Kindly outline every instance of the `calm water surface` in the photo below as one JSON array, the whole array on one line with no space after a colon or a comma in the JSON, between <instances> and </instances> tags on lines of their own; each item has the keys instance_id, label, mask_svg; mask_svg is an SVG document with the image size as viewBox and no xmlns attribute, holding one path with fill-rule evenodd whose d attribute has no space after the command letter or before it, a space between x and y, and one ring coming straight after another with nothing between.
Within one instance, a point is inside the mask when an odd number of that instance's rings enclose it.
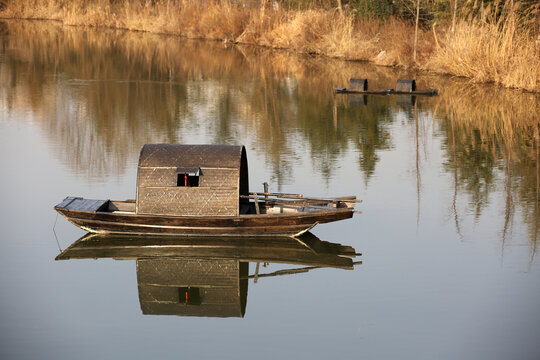
<instances>
[{"instance_id":1,"label":"calm water surface","mask_svg":"<svg viewBox=\"0 0 540 360\"><path fill-rule=\"evenodd\" d=\"M196 358L272 359L277 358L326 359L330 358L403 359L540 359L540 267L538 244L540 232L539 96L453 80L324 59L299 57L283 52L166 37L61 27L52 23L0 23L0 183L2 242L0 257L0 350L1 359ZM168 143L243 144L247 146L251 190L262 190L262 182L269 181L271 190L321 196L353 194L364 200L353 219L315 227L313 232L320 240L354 247L362 255L353 271L326 267L305 272L250 280L244 317L181 316L143 314L143 298L139 291L145 276L136 255L120 261L107 257L54 261L57 255L86 233L61 218L51 209L67 195L117 199L134 198L138 152L144 143ZM439 88L441 96L433 98L349 97L332 93L335 87L346 87L348 77L369 77L370 87L393 87L397 78L417 77L418 88ZM271 263L259 273L307 266ZM254 274L256 265L251 262L248 273Z\"/></svg>"}]
</instances>

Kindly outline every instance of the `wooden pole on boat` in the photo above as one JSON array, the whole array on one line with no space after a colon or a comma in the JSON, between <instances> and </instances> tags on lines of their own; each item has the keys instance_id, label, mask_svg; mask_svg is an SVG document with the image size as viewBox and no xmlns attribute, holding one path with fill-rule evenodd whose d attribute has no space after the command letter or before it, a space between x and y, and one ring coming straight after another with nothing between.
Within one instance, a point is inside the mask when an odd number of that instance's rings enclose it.
<instances>
[{"instance_id":1,"label":"wooden pole on boat","mask_svg":"<svg viewBox=\"0 0 540 360\"><path fill-rule=\"evenodd\" d=\"M299 201L279 199L269 199L269 203L286 207L297 208L309 208L321 210L331 210L331 208L323 206L319 206L310 204L306 201L299 202ZM259 214L258 205L258 198L256 193L253 193L253 195L242 195L239 197L245 198L254 199L255 203L256 209L257 214ZM339 201L342 202L353 202L355 201L344 200ZM362 212L358 211L353 212L357 214L362 214ZM345 207L344 209L353 209L353 207ZM308 200L306 198L300 200ZM327 202L332 202L331 200Z\"/></svg>"},{"instance_id":2,"label":"wooden pole on boat","mask_svg":"<svg viewBox=\"0 0 540 360\"><path fill-rule=\"evenodd\" d=\"M254 195L254 199L256 214L259 215L260 213L259 205L258 200L257 194L255 192Z\"/></svg>"},{"instance_id":3,"label":"wooden pole on boat","mask_svg":"<svg viewBox=\"0 0 540 360\"><path fill-rule=\"evenodd\" d=\"M249 196L258 195L264 195L266 199L269 196L278 198L289 199L295 199L309 201L328 202L332 202L336 201L339 202L362 203L363 201L355 198L341 197L331 197L325 198L309 197L305 197L300 194L294 194L272 193L255 193L251 192ZM242 196L245 197L250 197L248 196Z\"/></svg>"},{"instance_id":4,"label":"wooden pole on boat","mask_svg":"<svg viewBox=\"0 0 540 360\"><path fill-rule=\"evenodd\" d=\"M256 194L262 195L276 197L280 197L297 198L303 198L303 195L301 194L297 194L279 193L271 193L267 192L265 193L258 193ZM254 194L256 193L250 192L250 194Z\"/></svg>"},{"instance_id":5,"label":"wooden pole on boat","mask_svg":"<svg viewBox=\"0 0 540 360\"><path fill-rule=\"evenodd\" d=\"M268 183L266 182L263 183L265 198L265 203L269 202L268 201Z\"/></svg>"},{"instance_id":6,"label":"wooden pole on boat","mask_svg":"<svg viewBox=\"0 0 540 360\"><path fill-rule=\"evenodd\" d=\"M281 206L293 208L307 208L321 210L332 210L332 208L330 208L322 206L311 205L306 203L297 203L281 201L278 200L274 202L274 203ZM347 207L348 208L341 208L344 210L349 209L347 210L352 210L356 214L362 214L362 212L360 211L355 211L351 208Z\"/></svg>"},{"instance_id":7,"label":"wooden pole on boat","mask_svg":"<svg viewBox=\"0 0 540 360\"><path fill-rule=\"evenodd\" d=\"M354 197L355 198L349 197L328 197L324 198L312 197L305 197L301 194L296 194L276 193L258 193L258 195L262 195L282 198L297 199L309 200L316 201L326 201L330 202L335 201L348 202L352 202L361 203L363 200L358 200Z\"/></svg>"},{"instance_id":8,"label":"wooden pole on boat","mask_svg":"<svg viewBox=\"0 0 540 360\"><path fill-rule=\"evenodd\" d=\"M327 207L314 205L311 205L307 203L300 203L290 202L281 200L274 200L274 204L275 204L286 207L295 208L308 208L320 210L331 210L333 209ZM347 209L352 210L356 214L362 214L362 212L360 211L356 211L351 207L342 208L343 210Z\"/></svg>"}]
</instances>

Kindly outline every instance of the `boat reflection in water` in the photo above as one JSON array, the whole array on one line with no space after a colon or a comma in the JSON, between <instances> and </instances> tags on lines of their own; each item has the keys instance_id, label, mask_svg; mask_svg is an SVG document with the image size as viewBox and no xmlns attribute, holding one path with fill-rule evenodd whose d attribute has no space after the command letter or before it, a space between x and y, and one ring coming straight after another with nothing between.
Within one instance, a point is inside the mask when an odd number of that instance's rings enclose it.
<instances>
[{"instance_id":1,"label":"boat reflection in water","mask_svg":"<svg viewBox=\"0 0 540 360\"><path fill-rule=\"evenodd\" d=\"M86 234L55 258L57 260L111 258L119 260L136 259L139 300L143 314L218 317L243 317L246 309L248 284L249 278L256 282L260 278L265 277L303 273L319 268L338 268L352 270L360 261L354 262L353 258L360 255L352 247L320 240L310 232L299 238L205 238L146 237L123 235L107 235ZM271 273L259 274L260 263L282 263L295 265L300 267L276 271ZM249 275L249 262L256 262L255 274Z\"/></svg>"}]
</instances>

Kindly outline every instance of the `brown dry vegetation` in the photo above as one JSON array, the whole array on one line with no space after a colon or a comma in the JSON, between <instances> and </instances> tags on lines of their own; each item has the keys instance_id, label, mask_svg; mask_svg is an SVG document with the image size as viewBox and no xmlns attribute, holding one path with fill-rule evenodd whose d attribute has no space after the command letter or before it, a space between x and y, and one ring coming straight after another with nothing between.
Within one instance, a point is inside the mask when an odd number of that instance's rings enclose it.
<instances>
[{"instance_id":1,"label":"brown dry vegetation","mask_svg":"<svg viewBox=\"0 0 540 360\"><path fill-rule=\"evenodd\" d=\"M416 62L413 58L414 28L402 20L391 19L384 22L353 17L346 12L343 16L337 11L319 9L297 10L285 10L260 7L244 7L229 1L156 0L152 1L66 0L19 0L7 2L6 6L0 13L0 17L26 19L53 19L68 25L106 27L218 40L288 49L298 52L323 55L350 60L369 61L377 65L396 66L467 77L476 82L493 82L507 87L540 92L540 46L533 33L520 30L524 28L514 15L518 5L508 9L510 15L490 20L490 9L484 9L481 16L472 19L464 17L459 21L453 34L446 28L419 31Z\"/></svg>"}]
</instances>

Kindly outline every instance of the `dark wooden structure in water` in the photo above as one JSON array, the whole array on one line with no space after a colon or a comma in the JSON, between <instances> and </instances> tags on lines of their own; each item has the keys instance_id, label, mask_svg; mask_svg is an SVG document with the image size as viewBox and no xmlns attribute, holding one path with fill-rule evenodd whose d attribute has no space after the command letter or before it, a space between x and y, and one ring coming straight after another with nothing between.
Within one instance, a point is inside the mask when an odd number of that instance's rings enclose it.
<instances>
[{"instance_id":1,"label":"dark wooden structure in water","mask_svg":"<svg viewBox=\"0 0 540 360\"><path fill-rule=\"evenodd\" d=\"M351 78L349 81L349 88L336 88L336 93L341 94L355 94L378 95L410 95L433 96L438 96L438 89L424 89L420 90L416 89L416 81L413 79L399 79L397 80L395 89L368 89L368 79L355 79Z\"/></svg>"},{"instance_id":2,"label":"dark wooden structure in water","mask_svg":"<svg viewBox=\"0 0 540 360\"><path fill-rule=\"evenodd\" d=\"M103 233L124 233L154 235L212 236L298 236L318 224L346 219L353 216L356 196L332 198L308 198L300 194L262 193L249 193L248 167L245 146L208 145L151 144L142 146L138 167L136 199L123 201L93 200L76 197L68 197L54 208L72 223L90 232Z\"/></svg>"}]
</instances>

